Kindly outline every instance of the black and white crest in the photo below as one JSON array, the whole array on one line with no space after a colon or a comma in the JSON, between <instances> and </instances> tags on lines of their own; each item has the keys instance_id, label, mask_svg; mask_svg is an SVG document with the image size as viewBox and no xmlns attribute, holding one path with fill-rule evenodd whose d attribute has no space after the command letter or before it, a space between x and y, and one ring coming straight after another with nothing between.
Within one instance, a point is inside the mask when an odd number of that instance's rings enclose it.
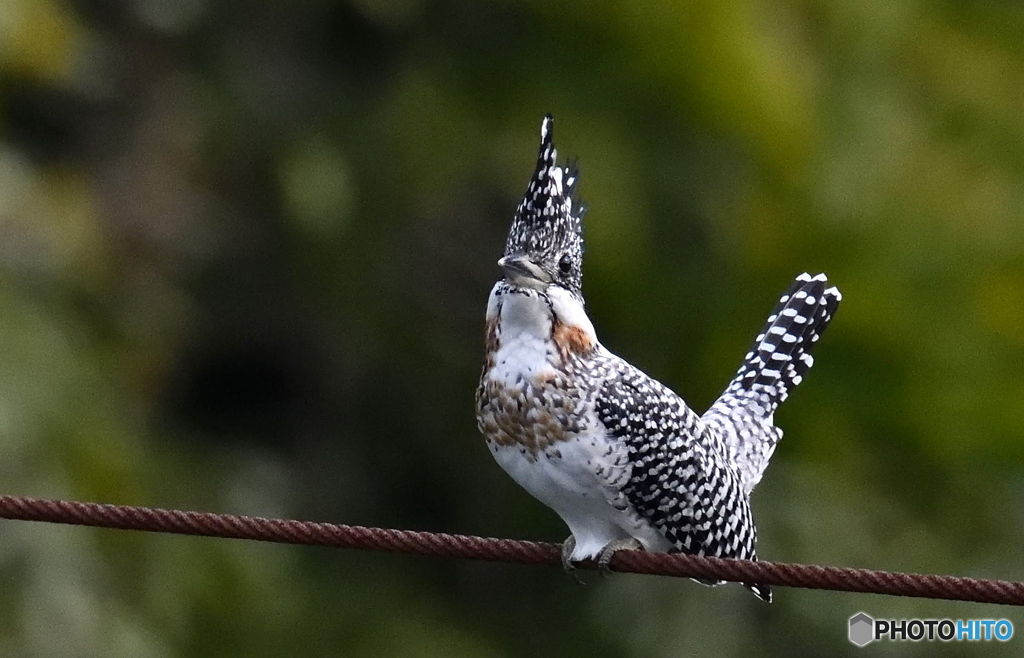
<instances>
[{"instance_id":1,"label":"black and white crest","mask_svg":"<svg viewBox=\"0 0 1024 658\"><path fill-rule=\"evenodd\" d=\"M549 114L544 117L541 128L541 140L536 168L525 194L516 211L507 240L505 256L528 256L530 260L550 274L553 280L578 296L581 289L583 244L582 223L585 207L574 197L580 172L574 162L561 167L556 163L557 155L553 140L553 117Z\"/></svg>"}]
</instances>

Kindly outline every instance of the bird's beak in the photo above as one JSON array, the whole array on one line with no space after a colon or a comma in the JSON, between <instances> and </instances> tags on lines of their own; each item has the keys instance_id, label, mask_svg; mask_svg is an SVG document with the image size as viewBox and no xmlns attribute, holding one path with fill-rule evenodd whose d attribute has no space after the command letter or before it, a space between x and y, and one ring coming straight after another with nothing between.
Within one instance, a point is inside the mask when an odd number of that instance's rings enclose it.
<instances>
[{"instance_id":1,"label":"bird's beak","mask_svg":"<svg viewBox=\"0 0 1024 658\"><path fill-rule=\"evenodd\" d=\"M519 286L543 291L552 280L550 276L540 267L524 255L509 255L499 259L498 264L503 270L509 283Z\"/></svg>"}]
</instances>

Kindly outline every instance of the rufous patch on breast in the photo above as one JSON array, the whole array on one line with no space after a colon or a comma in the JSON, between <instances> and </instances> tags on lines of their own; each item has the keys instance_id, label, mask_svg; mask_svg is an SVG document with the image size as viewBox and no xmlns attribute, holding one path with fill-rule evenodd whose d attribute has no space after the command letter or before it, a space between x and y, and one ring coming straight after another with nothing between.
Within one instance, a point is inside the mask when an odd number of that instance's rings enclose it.
<instances>
[{"instance_id":1,"label":"rufous patch on breast","mask_svg":"<svg viewBox=\"0 0 1024 658\"><path fill-rule=\"evenodd\" d=\"M490 319L486 321L485 336L485 341L486 369L493 368L495 355L499 348L498 323L497 319Z\"/></svg>"},{"instance_id":2,"label":"rufous patch on breast","mask_svg":"<svg viewBox=\"0 0 1024 658\"><path fill-rule=\"evenodd\" d=\"M585 330L578 326L556 321L552 331L552 338L558 349L563 359L572 356L583 356L589 354L594 348L594 343Z\"/></svg>"}]
</instances>

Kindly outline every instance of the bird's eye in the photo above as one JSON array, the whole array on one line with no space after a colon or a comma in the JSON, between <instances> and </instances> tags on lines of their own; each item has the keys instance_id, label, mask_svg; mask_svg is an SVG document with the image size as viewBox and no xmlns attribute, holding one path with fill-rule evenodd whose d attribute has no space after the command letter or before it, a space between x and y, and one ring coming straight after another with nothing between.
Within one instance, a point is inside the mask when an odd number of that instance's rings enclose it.
<instances>
[{"instance_id":1,"label":"bird's eye","mask_svg":"<svg viewBox=\"0 0 1024 658\"><path fill-rule=\"evenodd\" d=\"M568 275L570 272L572 264L569 254L563 254L559 262L559 270L562 275Z\"/></svg>"}]
</instances>

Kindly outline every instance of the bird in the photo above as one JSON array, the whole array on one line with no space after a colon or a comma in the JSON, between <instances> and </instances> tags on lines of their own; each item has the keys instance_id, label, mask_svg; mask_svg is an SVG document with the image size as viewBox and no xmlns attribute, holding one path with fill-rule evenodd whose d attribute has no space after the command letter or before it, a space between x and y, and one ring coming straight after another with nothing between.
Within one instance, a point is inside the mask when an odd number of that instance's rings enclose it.
<instances>
[{"instance_id":1,"label":"bird","mask_svg":"<svg viewBox=\"0 0 1024 658\"><path fill-rule=\"evenodd\" d=\"M575 162L558 165L551 114L543 117L536 168L513 217L499 265L503 275L490 291L485 314L485 361L475 400L477 425L493 458L521 487L560 516L572 533L562 544L562 564L570 572L577 562L595 558L604 574L615 551L629 549L755 560L756 530L750 507L750 494L760 480L783 433L774 423L774 412L813 364L811 351L837 310L842 294L821 274L799 274L781 297L723 394L701 416L671 389L611 352L599 341L585 309L582 282L584 204L578 199L579 168ZM758 598L771 603L772 589L765 584L744 583ZM697 581L713 587L723 581Z\"/></svg>"}]
</instances>

